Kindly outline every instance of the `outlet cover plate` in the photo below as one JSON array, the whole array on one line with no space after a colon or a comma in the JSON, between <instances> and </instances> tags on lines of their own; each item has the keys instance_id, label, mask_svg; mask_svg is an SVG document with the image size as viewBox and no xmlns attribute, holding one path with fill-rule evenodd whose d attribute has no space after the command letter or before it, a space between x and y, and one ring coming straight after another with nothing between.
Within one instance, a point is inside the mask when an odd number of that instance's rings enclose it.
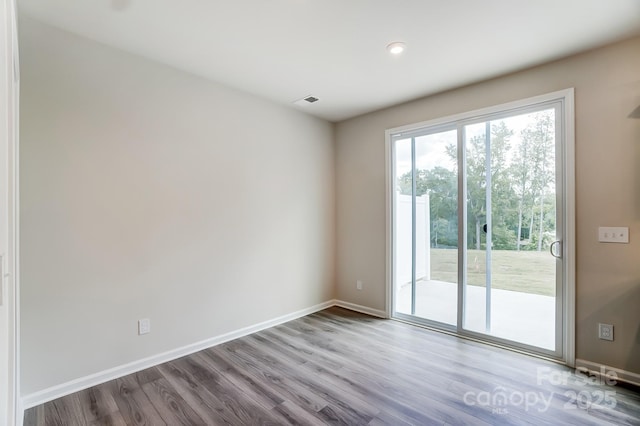
<instances>
[{"instance_id":1,"label":"outlet cover plate","mask_svg":"<svg viewBox=\"0 0 640 426\"><path fill-rule=\"evenodd\" d=\"M138 334L141 335L145 334L150 333L150 320L148 319L140 319L138 322Z\"/></svg>"},{"instance_id":2,"label":"outlet cover plate","mask_svg":"<svg viewBox=\"0 0 640 426\"><path fill-rule=\"evenodd\" d=\"M612 341L614 340L613 327L613 325L609 324L598 323L598 335L599 339L605 340Z\"/></svg>"}]
</instances>

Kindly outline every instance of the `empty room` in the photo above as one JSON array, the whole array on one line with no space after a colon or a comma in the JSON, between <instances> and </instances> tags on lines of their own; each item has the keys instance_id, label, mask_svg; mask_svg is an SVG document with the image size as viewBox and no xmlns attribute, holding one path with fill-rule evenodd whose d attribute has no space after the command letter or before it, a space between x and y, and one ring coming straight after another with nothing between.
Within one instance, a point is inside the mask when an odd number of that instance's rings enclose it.
<instances>
[{"instance_id":1,"label":"empty room","mask_svg":"<svg viewBox=\"0 0 640 426\"><path fill-rule=\"evenodd\" d=\"M640 3L636 0L488 1L384 0L181 0L3 0L1 11L0 266L0 425L397 425L510 424L640 425Z\"/></svg>"}]
</instances>

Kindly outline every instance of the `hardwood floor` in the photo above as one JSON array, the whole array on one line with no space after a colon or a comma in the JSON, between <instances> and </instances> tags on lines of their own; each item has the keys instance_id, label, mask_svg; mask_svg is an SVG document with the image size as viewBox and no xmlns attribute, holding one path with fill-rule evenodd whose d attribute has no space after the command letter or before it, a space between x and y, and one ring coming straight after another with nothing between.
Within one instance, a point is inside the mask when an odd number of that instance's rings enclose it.
<instances>
[{"instance_id":1,"label":"hardwood floor","mask_svg":"<svg viewBox=\"0 0 640 426\"><path fill-rule=\"evenodd\" d=\"M602 425L640 425L640 393L624 387L593 383L588 378L556 364L389 320L381 320L338 308L332 308L195 354L81 391L25 411L25 425L280 425L287 424L310 425L334 424L351 425L499 425Z\"/></svg>"}]
</instances>

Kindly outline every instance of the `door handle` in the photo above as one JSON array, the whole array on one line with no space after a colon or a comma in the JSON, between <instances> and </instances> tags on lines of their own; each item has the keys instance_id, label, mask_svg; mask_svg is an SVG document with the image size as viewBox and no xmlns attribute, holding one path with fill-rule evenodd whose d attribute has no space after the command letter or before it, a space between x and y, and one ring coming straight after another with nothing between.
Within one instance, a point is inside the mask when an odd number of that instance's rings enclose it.
<instances>
[{"instance_id":1,"label":"door handle","mask_svg":"<svg viewBox=\"0 0 640 426\"><path fill-rule=\"evenodd\" d=\"M561 247L561 241L554 241L550 246L550 253L553 257L561 259L562 257L561 250L558 255L554 250L554 248L556 245L560 245Z\"/></svg>"}]
</instances>

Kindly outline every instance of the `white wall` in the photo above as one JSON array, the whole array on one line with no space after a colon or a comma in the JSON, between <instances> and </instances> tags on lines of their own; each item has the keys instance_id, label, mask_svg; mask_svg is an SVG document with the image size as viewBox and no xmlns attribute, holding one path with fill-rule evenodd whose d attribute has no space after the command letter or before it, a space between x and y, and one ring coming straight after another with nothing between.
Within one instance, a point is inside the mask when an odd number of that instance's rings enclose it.
<instances>
[{"instance_id":1,"label":"white wall","mask_svg":"<svg viewBox=\"0 0 640 426\"><path fill-rule=\"evenodd\" d=\"M20 22L22 67L21 142L22 394L26 395L75 379L331 300L334 295L335 218L334 197L334 130L332 124L52 28L26 18ZM150 317L152 333L137 337L136 320Z\"/></svg>"},{"instance_id":2,"label":"white wall","mask_svg":"<svg viewBox=\"0 0 640 426\"><path fill-rule=\"evenodd\" d=\"M418 100L344 121L336 125L337 233L337 298L376 309L385 309L385 130L568 88L575 87L576 126L576 169L577 251L576 354L578 358L615 367L640 374L640 172L640 120L627 117L640 103L640 37L525 71ZM627 245L597 243L597 226L629 226L632 241ZM615 325L615 342L599 340L596 333L598 321ZM364 290L356 291L355 280L363 280Z\"/></svg>"},{"instance_id":3,"label":"white wall","mask_svg":"<svg viewBox=\"0 0 640 426\"><path fill-rule=\"evenodd\" d=\"M1 285L0 324L0 425L14 425L16 392L15 355L16 342L15 331L15 315L13 265L15 255L13 247L14 236L12 231L14 223L13 206L14 188L14 176L13 172L15 165L12 160L15 148L15 120L16 110L15 106L17 85L14 81L15 26L14 17L15 5L12 0L5 0L0 3L0 255L4 258L0 278Z\"/></svg>"}]
</instances>

